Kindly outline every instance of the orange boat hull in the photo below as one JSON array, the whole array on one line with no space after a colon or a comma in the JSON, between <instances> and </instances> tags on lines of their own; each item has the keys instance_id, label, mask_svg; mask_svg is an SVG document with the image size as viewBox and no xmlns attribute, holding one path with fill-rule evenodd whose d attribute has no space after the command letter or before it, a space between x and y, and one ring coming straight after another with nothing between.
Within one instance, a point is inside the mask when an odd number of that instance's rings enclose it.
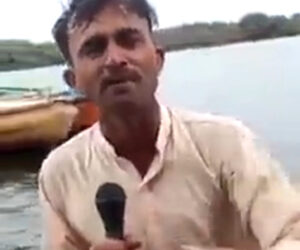
<instances>
[{"instance_id":1,"label":"orange boat hull","mask_svg":"<svg viewBox=\"0 0 300 250\"><path fill-rule=\"evenodd\" d=\"M78 113L73 123L72 130L72 135L77 134L77 133L90 127L98 121L100 117L100 113L98 107L94 104L91 102L87 101L83 101L76 104L75 104L78 110Z\"/></svg>"}]
</instances>

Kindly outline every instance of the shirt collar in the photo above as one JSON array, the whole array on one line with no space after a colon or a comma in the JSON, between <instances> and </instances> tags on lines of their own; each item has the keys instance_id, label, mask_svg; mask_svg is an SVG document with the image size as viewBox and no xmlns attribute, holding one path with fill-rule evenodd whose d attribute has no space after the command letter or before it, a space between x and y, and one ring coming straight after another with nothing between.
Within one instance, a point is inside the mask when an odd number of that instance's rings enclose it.
<instances>
[{"instance_id":1,"label":"shirt collar","mask_svg":"<svg viewBox=\"0 0 300 250\"><path fill-rule=\"evenodd\" d=\"M166 106L160 105L160 125L157 139L156 144L156 148L159 154L162 155L164 154L168 139L170 134L171 126L171 121L169 112Z\"/></svg>"},{"instance_id":2,"label":"shirt collar","mask_svg":"<svg viewBox=\"0 0 300 250\"><path fill-rule=\"evenodd\" d=\"M169 112L167 107L161 104L159 104L160 112L160 123L158 135L156 142L156 150L161 158L164 154L168 139L170 134L171 128L171 121ZM97 123L93 125L92 130L93 138L95 138L96 142L96 144L106 151L113 153L114 157L119 157L117 156L113 147L106 139L102 133L99 126L99 125L98 121Z\"/></svg>"},{"instance_id":3,"label":"shirt collar","mask_svg":"<svg viewBox=\"0 0 300 250\"><path fill-rule=\"evenodd\" d=\"M160 105L160 125L157 139L156 144L157 153L154 158L152 163L149 168L147 173L141 183L139 187L141 188L147 184L150 181L162 170L164 164L163 163L165 153L169 137L170 137L171 125L170 113L169 112L166 106Z\"/></svg>"}]
</instances>

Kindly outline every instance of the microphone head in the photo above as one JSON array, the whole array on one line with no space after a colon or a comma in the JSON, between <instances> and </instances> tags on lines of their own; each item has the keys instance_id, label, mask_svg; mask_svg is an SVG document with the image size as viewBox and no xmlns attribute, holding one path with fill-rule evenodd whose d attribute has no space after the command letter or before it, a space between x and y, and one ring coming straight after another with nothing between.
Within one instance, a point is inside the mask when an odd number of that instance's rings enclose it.
<instances>
[{"instance_id":1,"label":"microphone head","mask_svg":"<svg viewBox=\"0 0 300 250\"><path fill-rule=\"evenodd\" d=\"M101 217L104 223L105 228L106 232L106 236L109 238L118 239L123 239L124 235L124 216L126 199L126 195L122 187L117 184L113 183L107 183L101 186L100 186L96 194L96 198L95 200L96 206Z\"/></svg>"}]
</instances>

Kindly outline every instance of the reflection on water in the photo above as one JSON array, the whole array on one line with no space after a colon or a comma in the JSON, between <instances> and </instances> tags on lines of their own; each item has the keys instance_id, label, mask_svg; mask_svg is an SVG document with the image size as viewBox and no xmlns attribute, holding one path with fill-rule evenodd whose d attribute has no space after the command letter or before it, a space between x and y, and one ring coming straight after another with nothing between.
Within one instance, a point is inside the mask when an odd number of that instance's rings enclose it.
<instances>
[{"instance_id":1,"label":"reflection on water","mask_svg":"<svg viewBox=\"0 0 300 250\"><path fill-rule=\"evenodd\" d=\"M36 151L19 152L21 153L0 154L0 222L0 249L3 250L16 250L39 249L41 231L40 230L41 227L40 212L38 204L37 185L37 174L41 163L47 152L40 150L34 150Z\"/></svg>"}]
</instances>

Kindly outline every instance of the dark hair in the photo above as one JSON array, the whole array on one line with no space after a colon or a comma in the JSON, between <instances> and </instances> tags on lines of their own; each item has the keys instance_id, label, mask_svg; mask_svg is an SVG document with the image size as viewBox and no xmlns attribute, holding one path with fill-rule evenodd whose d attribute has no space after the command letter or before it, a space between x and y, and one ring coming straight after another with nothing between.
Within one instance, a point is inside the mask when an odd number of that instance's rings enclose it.
<instances>
[{"instance_id":1,"label":"dark hair","mask_svg":"<svg viewBox=\"0 0 300 250\"><path fill-rule=\"evenodd\" d=\"M153 26L157 25L158 21L157 16L155 11L146 0L71 0L68 7L64 11L61 16L57 21L54 26L52 32L55 40L61 52L66 60L71 64L71 59L69 49L69 40L68 33L69 25L71 24L74 26L79 26L83 24L89 24L93 19L98 12L104 9L107 5L112 3L113 1L123 3L131 10L141 17L146 19L148 23L150 32L154 31L153 30Z\"/></svg>"}]
</instances>

